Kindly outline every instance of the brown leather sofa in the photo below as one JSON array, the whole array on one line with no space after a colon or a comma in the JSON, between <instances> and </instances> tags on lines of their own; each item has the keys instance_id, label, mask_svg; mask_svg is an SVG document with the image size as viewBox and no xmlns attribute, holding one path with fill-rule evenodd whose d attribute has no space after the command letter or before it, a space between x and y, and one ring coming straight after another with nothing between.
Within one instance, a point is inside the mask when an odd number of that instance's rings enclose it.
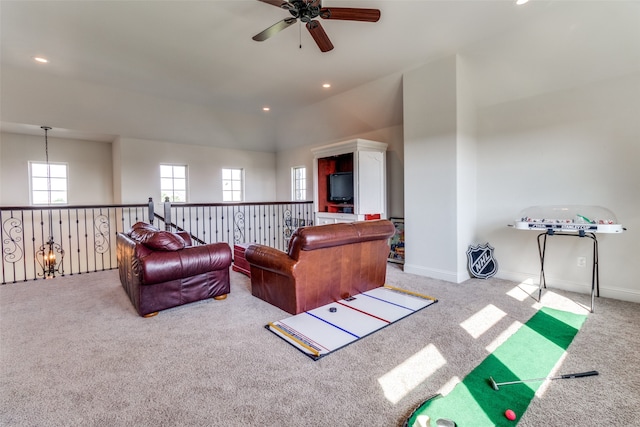
<instances>
[{"instance_id":1,"label":"brown leather sofa","mask_svg":"<svg viewBox=\"0 0 640 427\"><path fill-rule=\"evenodd\" d=\"M225 299L230 290L230 282L229 269L232 259L230 247L225 243L216 243L197 246L192 246L192 241L188 233L173 233L159 230L149 224L138 222L126 233L117 233L117 260L121 283L140 316L150 317L165 309L209 298Z\"/></svg>"},{"instance_id":2,"label":"brown leather sofa","mask_svg":"<svg viewBox=\"0 0 640 427\"><path fill-rule=\"evenodd\" d=\"M245 256L250 265L252 293L255 296L292 314L296 314L385 285L387 261L390 252L388 239L395 234L395 226L387 220L333 224L298 228L293 234L286 253L267 246L252 244L246 249Z\"/></svg>"}]
</instances>

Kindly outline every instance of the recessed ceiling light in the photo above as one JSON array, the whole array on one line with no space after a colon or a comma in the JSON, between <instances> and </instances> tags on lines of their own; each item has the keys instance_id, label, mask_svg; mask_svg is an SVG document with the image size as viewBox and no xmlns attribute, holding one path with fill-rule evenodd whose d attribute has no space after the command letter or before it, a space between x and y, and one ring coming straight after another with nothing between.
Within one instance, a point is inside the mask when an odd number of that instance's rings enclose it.
<instances>
[{"instance_id":1,"label":"recessed ceiling light","mask_svg":"<svg viewBox=\"0 0 640 427\"><path fill-rule=\"evenodd\" d=\"M525 4L530 0L516 0L516 5L521 5Z\"/></svg>"},{"instance_id":2,"label":"recessed ceiling light","mask_svg":"<svg viewBox=\"0 0 640 427\"><path fill-rule=\"evenodd\" d=\"M326 88L330 88L331 86L331 84L329 83L325 83L321 86L326 89Z\"/></svg>"},{"instance_id":3,"label":"recessed ceiling light","mask_svg":"<svg viewBox=\"0 0 640 427\"><path fill-rule=\"evenodd\" d=\"M42 63L47 63L49 62L46 58L42 57L36 57L38 56L32 58L37 62Z\"/></svg>"},{"instance_id":4,"label":"recessed ceiling light","mask_svg":"<svg viewBox=\"0 0 640 427\"><path fill-rule=\"evenodd\" d=\"M262 110L266 112L270 111L270 107L266 106L261 109L264 109Z\"/></svg>"}]
</instances>

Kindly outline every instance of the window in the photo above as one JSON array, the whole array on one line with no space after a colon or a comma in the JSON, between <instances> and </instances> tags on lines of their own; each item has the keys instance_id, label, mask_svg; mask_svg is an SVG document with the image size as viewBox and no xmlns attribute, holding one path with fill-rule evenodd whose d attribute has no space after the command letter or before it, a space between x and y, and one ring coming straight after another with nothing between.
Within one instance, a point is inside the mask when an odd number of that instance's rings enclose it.
<instances>
[{"instance_id":1,"label":"window","mask_svg":"<svg viewBox=\"0 0 640 427\"><path fill-rule=\"evenodd\" d=\"M164 202L168 196L171 202L183 203L187 203L187 166L183 165L160 165L161 189L161 201Z\"/></svg>"},{"instance_id":2,"label":"window","mask_svg":"<svg viewBox=\"0 0 640 427\"><path fill-rule=\"evenodd\" d=\"M32 204L36 205L49 204L67 204L68 165L59 163L46 163L30 162L31 192Z\"/></svg>"},{"instance_id":3,"label":"window","mask_svg":"<svg viewBox=\"0 0 640 427\"><path fill-rule=\"evenodd\" d=\"M243 169L222 169L222 177L223 201L230 202L239 202L243 200Z\"/></svg>"},{"instance_id":4,"label":"window","mask_svg":"<svg viewBox=\"0 0 640 427\"><path fill-rule=\"evenodd\" d=\"M306 167L292 167L292 200L299 201L306 200Z\"/></svg>"}]
</instances>

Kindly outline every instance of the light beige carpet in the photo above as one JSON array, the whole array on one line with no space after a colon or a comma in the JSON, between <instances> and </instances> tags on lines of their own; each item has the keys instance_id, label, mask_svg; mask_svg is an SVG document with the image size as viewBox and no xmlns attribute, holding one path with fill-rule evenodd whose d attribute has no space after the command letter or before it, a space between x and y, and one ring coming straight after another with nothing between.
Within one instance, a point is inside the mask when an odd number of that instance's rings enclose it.
<instances>
[{"instance_id":1,"label":"light beige carpet","mask_svg":"<svg viewBox=\"0 0 640 427\"><path fill-rule=\"evenodd\" d=\"M399 426L416 406L433 393L450 390L520 324L527 321L539 307L516 283L496 279L468 281L458 285L403 273L399 265L389 264L388 284L438 297L438 303L320 360L314 362L266 330L264 324L288 314L250 295L249 279L232 271L232 289L228 300L201 302L161 312L157 317L146 319L137 316L118 280L117 270L0 286L0 426ZM564 373L597 369L601 374L588 380L552 381L524 414L519 426L564 425L571 426L638 425L640 418L640 370L638 366L640 346L640 305L600 298L558 369ZM550 291L544 294L543 303L553 307L588 314L589 295Z\"/></svg>"}]
</instances>

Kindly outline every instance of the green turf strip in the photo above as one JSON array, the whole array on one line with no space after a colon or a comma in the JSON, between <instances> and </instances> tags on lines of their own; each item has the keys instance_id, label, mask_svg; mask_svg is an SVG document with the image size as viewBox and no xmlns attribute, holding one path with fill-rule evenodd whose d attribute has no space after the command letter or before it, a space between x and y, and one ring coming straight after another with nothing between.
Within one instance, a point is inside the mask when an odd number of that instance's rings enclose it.
<instances>
[{"instance_id":1,"label":"green turf strip","mask_svg":"<svg viewBox=\"0 0 640 427\"><path fill-rule=\"evenodd\" d=\"M547 377L568 347L586 319L586 315L580 315L544 307L492 353L446 396L437 398L427 402L415 411L407 421L409 427L417 426L416 420L419 415L428 415L433 426L438 418L447 418L455 421L458 427L501 426L515 426L543 382L530 382L522 384L504 385L496 392L490 385L488 380L490 376L497 382L504 382L525 379ZM506 409L514 410L517 416L516 421L510 421L503 415Z\"/></svg>"}]
</instances>

